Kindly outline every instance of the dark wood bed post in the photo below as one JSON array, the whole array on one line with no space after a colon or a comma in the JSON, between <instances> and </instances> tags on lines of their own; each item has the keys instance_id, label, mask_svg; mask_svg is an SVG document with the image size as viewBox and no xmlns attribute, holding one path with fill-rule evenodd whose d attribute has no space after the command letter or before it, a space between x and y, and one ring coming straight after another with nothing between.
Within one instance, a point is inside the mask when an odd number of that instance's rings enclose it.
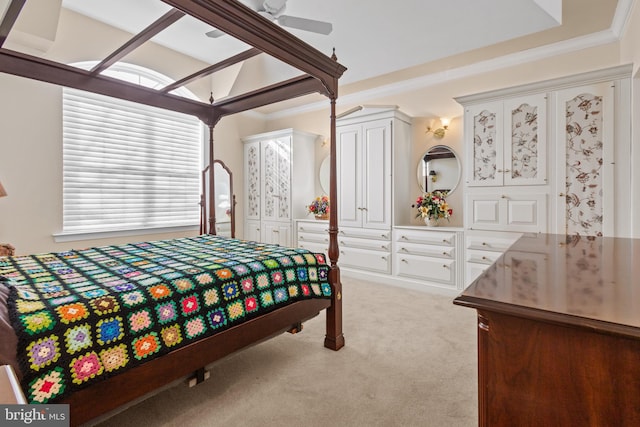
<instances>
[{"instance_id":1,"label":"dark wood bed post","mask_svg":"<svg viewBox=\"0 0 640 427\"><path fill-rule=\"evenodd\" d=\"M214 125L209 125L209 195L209 225L207 234L217 235L216 226L215 199L214 201L215 193L215 180L214 157L214 141L213 137ZM213 95L210 100L213 102Z\"/></svg>"},{"instance_id":2,"label":"dark wood bed post","mask_svg":"<svg viewBox=\"0 0 640 427\"><path fill-rule=\"evenodd\" d=\"M331 267L329 275L329 279L332 289L332 304L326 311L326 334L324 343L325 347L335 350L342 348L345 344L342 328L342 286L340 276L340 269L338 265L339 251L337 233L338 235L337 214L338 209L337 202L337 176L336 155L337 151L336 146L336 101L337 95L333 94L330 99L331 105L330 168L330 197L331 205L329 223L329 243L328 254L330 261ZM337 93L337 78L335 86Z\"/></svg>"}]
</instances>

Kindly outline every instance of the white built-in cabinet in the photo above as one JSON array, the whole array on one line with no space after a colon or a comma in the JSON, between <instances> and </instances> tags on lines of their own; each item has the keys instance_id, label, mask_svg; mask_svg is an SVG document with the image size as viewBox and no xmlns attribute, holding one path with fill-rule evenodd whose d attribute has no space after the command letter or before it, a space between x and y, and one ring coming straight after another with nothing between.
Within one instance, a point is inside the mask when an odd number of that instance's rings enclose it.
<instances>
[{"instance_id":1,"label":"white built-in cabinet","mask_svg":"<svg viewBox=\"0 0 640 427\"><path fill-rule=\"evenodd\" d=\"M319 136L291 129L277 131L250 136L242 139L244 146L244 207L244 239L290 246L294 243L293 234L293 219L307 217L306 206L313 200L315 181L313 171L315 167L315 151L314 144Z\"/></svg>"},{"instance_id":2,"label":"white built-in cabinet","mask_svg":"<svg viewBox=\"0 0 640 427\"><path fill-rule=\"evenodd\" d=\"M392 134L392 120L387 118L346 125L338 125L337 131L338 207L338 221L341 226L364 228L391 229L391 156L393 139Z\"/></svg>"},{"instance_id":3,"label":"white built-in cabinet","mask_svg":"<svg viewBox=\"0 0 640 427\"><path fill-rule=\"evenodd\" d=\"M458 98L464 108L465 132L465 234L466 238L465 285L469 283L498 258L510 243L523 233L552 233L587 236L629 236L631 231L629 194L630 188L630 80L631 66L621 66L588 73ZM512 260L505 260L507 267Z\"/></svg>"},{"instance_id":4,"label":"white built-in cabinet","mask_svg":"<svg viewBox=\"0 0 640 427\"><path fill-rule=\"evenodd\" d=\"M465 106L465 118L466 186L470 191L466 192L466 222L473 229L525 231L538 231L547 227L547 191L539 187L548 184L547 139L547 93L513 97L502 100Z\"/></svg>"},{"instance_id":5,"label":"white built-in cabinet","mask_svg":"<svg viewBox=\"0 0 640 427\"><path fill-rule=\"evenodd\" d=\"M339 227L340 265L345 267L383 274L390 274L392 263L392 244L393 206L396 195L403 195L408 190L394 186L393 175L396 169L392 159L399 157L405 160L410 148L410 118L395 108L363 108L339 119L336 126L337 144L338 223Z\"/></svg>"}]
</instances>

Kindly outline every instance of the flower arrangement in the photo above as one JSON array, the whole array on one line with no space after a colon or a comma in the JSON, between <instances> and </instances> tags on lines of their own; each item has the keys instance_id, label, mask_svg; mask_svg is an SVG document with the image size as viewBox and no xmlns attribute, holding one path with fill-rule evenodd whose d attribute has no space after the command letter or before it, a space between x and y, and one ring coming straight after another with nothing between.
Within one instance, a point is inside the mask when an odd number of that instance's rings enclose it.
<instances>
[{"instance_id":1,"label":"flower arrangement","mask_svg":"<svg viewBox=\"0 0 640 427\"><path fill-rule=\"evenodd\" d=\"M325 195L321 196L322 197L317 197L307 206L308 212L313 214L318 217L323 217L329 215L330 208L329 197Z\"/></svg>"},{"instance_id":2,"label":"flower arrangement","mask_svg":"<svg viewBox=\"0 0 640 427\"><path fill-rule=\"evenodd\" d=\"M438 191L425 193L417 198L416 203L412 207L417 208L416 218L421 217L421 218L438 219L444 218L449 219L453 212L447 203L445 198L447 194L446 192Z\"/></svg>"}]
</instances>

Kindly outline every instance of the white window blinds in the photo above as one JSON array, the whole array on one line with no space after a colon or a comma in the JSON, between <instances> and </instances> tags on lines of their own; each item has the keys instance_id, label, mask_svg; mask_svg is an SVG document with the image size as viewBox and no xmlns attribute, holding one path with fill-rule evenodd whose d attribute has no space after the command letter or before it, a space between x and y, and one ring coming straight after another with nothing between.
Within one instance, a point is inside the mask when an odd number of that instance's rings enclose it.
<instances>
[{"instance_id":1,"label":"white window blinds","mask_svg":"<svg viewBox=\"0 0 640 427\"><path fill-rule=\"evenodd\" d=\"M63 95L63 232L83 232L138 229L194 225L199 224L199 206L201 154L201 125L197 118L191 116L64 87Z\"/></svg>"}]
</instances>

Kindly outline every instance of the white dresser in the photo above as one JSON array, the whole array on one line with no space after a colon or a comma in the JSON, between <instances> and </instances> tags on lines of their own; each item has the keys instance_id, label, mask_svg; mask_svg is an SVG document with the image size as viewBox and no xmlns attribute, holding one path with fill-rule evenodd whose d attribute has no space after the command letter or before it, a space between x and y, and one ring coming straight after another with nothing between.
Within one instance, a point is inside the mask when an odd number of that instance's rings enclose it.
<instances>
[{"instance_id":1,"label":"white dresser","mask_svg":"<svg viewBox=\"0 0 640 427\"><path fill-rule=\"evenodd\" d=\"M461 290L464 276L463 261L463 230L459 228L435 227L403 227L398 226L393 229L393 275L405 283L420 286L426 285L456 290Z\"/></svg>"}]
</instances>

